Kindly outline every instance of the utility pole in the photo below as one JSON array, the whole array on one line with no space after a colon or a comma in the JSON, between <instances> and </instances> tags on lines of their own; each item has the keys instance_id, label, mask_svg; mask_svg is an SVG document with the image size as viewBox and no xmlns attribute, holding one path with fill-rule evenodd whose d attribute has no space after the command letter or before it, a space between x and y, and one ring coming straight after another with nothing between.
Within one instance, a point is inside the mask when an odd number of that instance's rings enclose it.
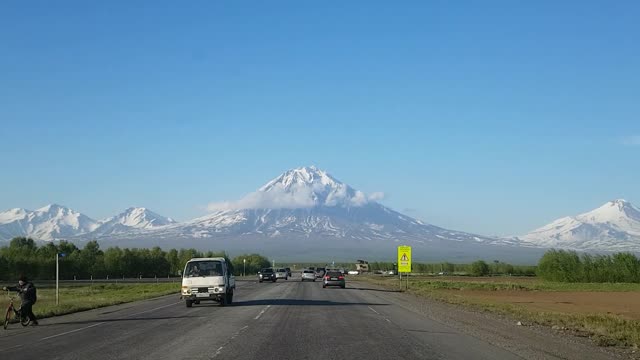
<instances>
[{"instance_id":1,"label":"utility pole","mask_svg":"<svg viewBox=\"0 0 640 360\"><path fill-rule=\"evenodd\" d=\"M246 259L247 258L243 259L243 277L246 276Z\"/></svg>"},{"instance_id":2,"label":"utility pole","mask_svg":"<svg viewBox=\"0 0 640 360\"><path fill-rule=\"evenodd\" d=\"M56 305L59 305L59 258L62 257L66 256L66 254L64 253L58 253L57 251L56 256Z\"/></svg>"}]
</instances>

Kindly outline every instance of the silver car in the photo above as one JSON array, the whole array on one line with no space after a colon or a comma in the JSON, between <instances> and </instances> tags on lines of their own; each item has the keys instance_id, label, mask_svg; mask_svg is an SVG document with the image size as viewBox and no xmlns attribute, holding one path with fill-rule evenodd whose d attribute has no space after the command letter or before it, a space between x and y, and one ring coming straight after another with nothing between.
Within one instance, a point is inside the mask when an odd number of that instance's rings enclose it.
<instances>
[{"instance_id":1,"label":"silver car","mask_svg":"<svg viewBox=\"0 0 640 360\"><path fill-rule=\"evenodd\" d=\"M302 272L302 276L301 281L303 281L307 280L315 282L316 277L315 276L315 271L310 269L304 269Z\"/></svg>"},{"instance_id":2,"label":"silver car","mask_svg":"<svg viewBox=\"0 0 640 360\"><path fill-rule=\"evenodd\" d=\"M276 279L283 279L288 280L288 272L283 268L278 268L276 272Z\"/></svg>"},{"instance_id":3,"label":"silver car","mask_svg":"<svg viewBox=\"0 0 640 360\"><path fill-rule=\"evenodd\" d=\"M339 286L344 289L346 285L344 276L341 272L337 271L328 271L323 278L323 288L326 288L328 286Z\"/></svg>"}]
</instances>

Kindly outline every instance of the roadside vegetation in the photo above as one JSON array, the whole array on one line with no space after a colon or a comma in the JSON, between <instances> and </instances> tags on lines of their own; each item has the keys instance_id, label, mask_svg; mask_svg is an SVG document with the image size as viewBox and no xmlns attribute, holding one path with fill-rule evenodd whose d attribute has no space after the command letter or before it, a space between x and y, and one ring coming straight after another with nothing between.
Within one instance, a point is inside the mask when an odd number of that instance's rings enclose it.
<instances>
[{"instance_id":1,"label":"roadside vegetation","mask_svg":"<svg viewBox=\"0 0 640 360\"><path fill-rule=\"evenodd\" d=\"M56 253L62 253L66 255L59 258L61 279L106 279L142 277L146 278L179 276L187 261L194 257L224 257L230 262L232 270L237 275L242 274L245 258L247 274L254 273L264 266L269 266L269 260L260 254L249 254L238 256L231 261L225 252L208 251L204 252L193 249L172 249L165 251L158 247L150 248L126 248L112 247L103 251L95 240L87 242L81 250L74 244L63 240L57 243L51 242L39 247L31 238L18 237L11 240L8 246L0 247L0 280L9 281L15 281L22 273L31 279L42 280L48 280L55 279Z\"/></svg>"},{"instance_id":2,"label":"roadside vegetation","mask_svg":"<svg viewBox=\"0 0 640 360\"><path fill-rule=\"evenodd\" d=\"M611 283L640 283L640 261L633 253L618 253L611 255L595 255L585 254L579 255L575 251L555 250L550 250L543 255L538 264L537 273L541 278L552 281L563 282Z\"/></svg>"},{"instance_id":3,"label":"roadside vegetation","mask_svg":"<svg viewBox=\"0 0 640 360\"><path fill-rule=\"evenodd\" d=\"M496 275L527 276L536 276L536 266L522 265L515 265L496 260L489 262L480 260L470 264L457 264L448 262L434 263L423 263L413 262L412 267L414 273L427 274L467 275L475 276ZM395 270L395 264L392 262L369 262L370 271L382 271Z\"/></svg>"}]
</instances>

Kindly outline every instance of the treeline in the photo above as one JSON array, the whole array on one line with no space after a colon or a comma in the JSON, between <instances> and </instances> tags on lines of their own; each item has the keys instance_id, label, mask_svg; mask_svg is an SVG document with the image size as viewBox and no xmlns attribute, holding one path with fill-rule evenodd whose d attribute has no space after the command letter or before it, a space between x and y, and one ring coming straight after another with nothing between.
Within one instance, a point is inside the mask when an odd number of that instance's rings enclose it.
<instances>
[{"instance_id":1,"label":"treeline","mask_svg":"<svg viewBox=\"0 0 640 360\"><path fill-rule=\"evenodd\" d=\"M531 266L513 265L496 260L489 263L481 260L468 264L456 264L447 262L437 263L412 263L412 272L428 274L436 274L440 273L481 276L492 275L534 276L536 273L536 266ZM394 270L394 262L369 262L370 271L383 270Z\"/></svg>"},{"instance_id":2,"label":"treeline","mask_svg":"<svg viewBox=\"0 0 640 360\"><path fill-rule=\"evenodd\" d=\"M103 251L96 241L87 242L82 249L70 242L48 243L40 247L30 238L18 237L11 240L8 246L0 248L0 280L15 280L22 274L34 279L55 279L55 273L56 253L62 253L66 255L59 258L61 279L73 279L138 277L158 277L179 276L187 261L194 257L224 257L231 265L232 271L237 275L241 275L245 266L248 274L257 272L259 268L270 265L268 259L258 254L241 255L230 260L226 253L209 251L204 252L193 249L173 249L165 251L158 247L150 248L126 248L112 247Z\"/></svg>"},{"instance_id":3,"label":"treeline","mask_svg":"<svg viewBox=\"0 0 640 360\"><path fill-rule=\"evenodd\" d=\"M611 255L601 255L579 254L573 251L557 250L550 250L543 255L538 264L537 271L538 276L546 280L562 282L594 282L598 283L607 282L615 282L636 283L640 282L640 261L633 253L618 253Z\"/></svg>"}]
</instances>

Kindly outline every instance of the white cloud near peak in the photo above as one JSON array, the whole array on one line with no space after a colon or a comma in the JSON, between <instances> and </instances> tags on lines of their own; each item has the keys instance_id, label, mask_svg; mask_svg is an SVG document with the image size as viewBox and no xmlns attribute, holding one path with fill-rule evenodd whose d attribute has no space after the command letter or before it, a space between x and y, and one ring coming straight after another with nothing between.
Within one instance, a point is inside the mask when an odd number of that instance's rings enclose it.
<instances>
[{"instance_id":1,"label":"white cloud near peak","mask_svg":"<svg viewBox=\"0 0 640 360\"><path fill-rule=\"evenodd\" d=\"M380 192L375 192L367 195L361 191L357 191L350 197L346 186L339 187L333 191L328 193L323 204L318 203L318 195L325 189L321 186L292 186L286 189L278 183L267 191L258 191L250 193L238 200L234 201L212 202L207 205L206 209L210 212L229 210L252 209L299 209L310 208L318 205L331 206L345 205L355 207L360 207L372 202L378 201L384 199L384 193Z\"/></svg>"}]
</instances>

